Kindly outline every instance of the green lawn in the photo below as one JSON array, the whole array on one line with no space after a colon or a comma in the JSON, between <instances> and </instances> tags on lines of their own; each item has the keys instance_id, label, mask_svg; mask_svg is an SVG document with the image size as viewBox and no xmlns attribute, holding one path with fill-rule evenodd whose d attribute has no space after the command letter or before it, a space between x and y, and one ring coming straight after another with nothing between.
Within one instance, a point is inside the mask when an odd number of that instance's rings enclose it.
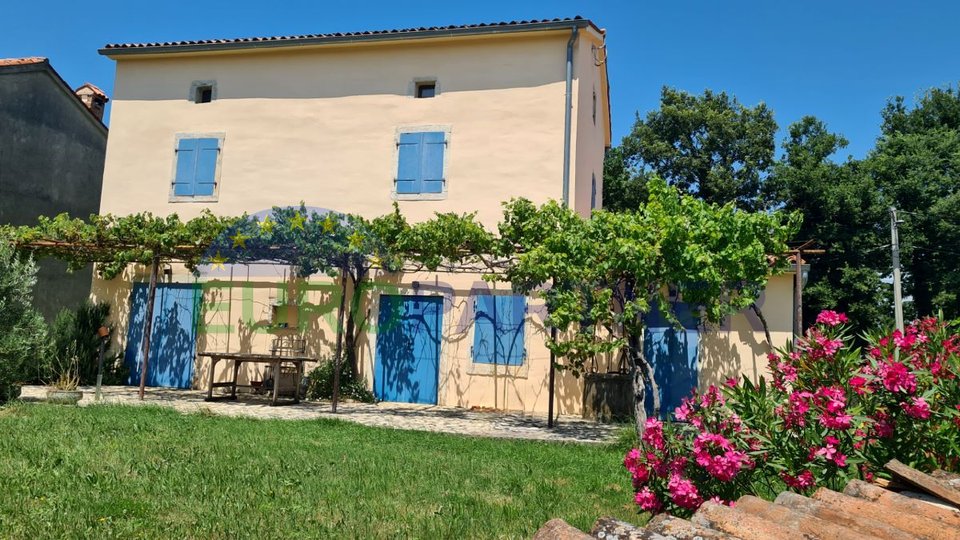
<instances>
[{"instance_id":1,"label":"green lawn","mask_svg":"<svg viewBox=\"0 0 960 540\"><path fill-rule=\"evenodd\" d=\"M36 404L16 404L0 409L0 537L27 538L293 538L415 537L422 538L529 537L544 521L558 516L583 529L603 514L636 521L629 482L621 463L624 448L486 439L376 428L328 420L302 421L257 420L182 414L162 408L102 406L80 408Z\"/></svg>"}]
</instances>

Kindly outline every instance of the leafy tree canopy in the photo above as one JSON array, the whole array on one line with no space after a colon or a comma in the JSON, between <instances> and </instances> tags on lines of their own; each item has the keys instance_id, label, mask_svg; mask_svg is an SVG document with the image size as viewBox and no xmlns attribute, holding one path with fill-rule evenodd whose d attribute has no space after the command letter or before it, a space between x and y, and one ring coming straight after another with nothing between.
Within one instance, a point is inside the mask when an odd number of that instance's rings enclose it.
<instances>
[{"instance_id":1,"label":"leafy tree canopy","mask_svg":"<svg viewBox=\"0 0 960 540\"><path fill-rule=\"evenodd\" d=\"M804 219L796 237L800 240L812 240L816 247L826 247L826 253L812 258L807 285L804 290L804 321L813 321L822 310L835 309L850 314L862 332L890 318L890 286L881 280L889 271L889 230L884 227L887 205L878 191L874 180L864 172L860 164L851 160L837 164L830 158L847 146L847 141L840 135L829 132L826 125L816 118L808 116L790 126L783 157L774 167L767 184L785 209L802 213Z\"/></svg>"},{"instance_id":2,"label":"leafy tree canopy","mask_svg":"<svg viewBox=\"0 0 960 540\"><path fill-rule=\"evenodd\" d=\"M769 200L763 189L763 181L774 161L776 124L772 113L763 102L753 107L744 106L734 97L708 90L699 96L664 86L662 90L660 108L647 114L645 118L638 117L631 133L623 139L622 147L609 155L604 182L613 192L604 193L605 204L612 210L625 210L636 207L637 199L653 173L684 192L694 194L707 201L720 204L732 202L742 209L755 210L768 207Z\"/></svg>"},{"instance_id":3,"label":"leafy tree canopy","mask_svg":"<svg viewBox=\"0 0 960 540\"><path fill-rule=\"evenodd\" d=\"M883 111L882 133L876 147L866 160L865 166L881 191L897 208L903 221L900 227L904 272L904 295L912 298L913 312L917 315L930 315L942 310L947 317L960 317L960 267L956 262L960 256L960 91L953 88L931 90L922 96L913 108L908 108L901 97L892 100Z\"/></svg>"},{"instance_id":4,"label":"leafy tree canopy","mask_svg":"<svg viewBox=\"0 0 960 540\"><path fill-rule=\"evenodd\" d=\"M699 308L704 319L715 322L750 305L761 292L769 276L786 263L780 255L786 251L786 242L799 223L797 214L774 212L751 213L736 209L733 204L717 205L686 195L657 178L648 183L648 201L633 212L595 211L591 220L585 220L553 201L539 207L524 199L509 202L500 228L502 253L510 253L515 259L500 278L525 294L542 289L548 307L550 324L560 331L558 338L547 343L566 363L566 367L578 372L593 355L623 347L634 370L638 425L643 425L643 376L652 384L652 373L639 345L645 317L655 303L669 307L664 295L669 287L677 287L684 301ZM676 318L666 309L667 318Z\"/></svg>"}]
</instances>

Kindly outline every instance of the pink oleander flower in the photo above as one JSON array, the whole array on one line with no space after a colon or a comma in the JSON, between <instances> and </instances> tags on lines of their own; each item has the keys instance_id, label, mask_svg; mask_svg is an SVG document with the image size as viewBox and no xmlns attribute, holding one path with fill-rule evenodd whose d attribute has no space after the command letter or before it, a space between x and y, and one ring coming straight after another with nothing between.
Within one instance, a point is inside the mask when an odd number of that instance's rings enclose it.
<instances>
[{"instance_id":1,"label":"pink oleander flower","mask_svg":"<svg viewBox=\"0 0 960 540\"><path fill-rule=\"evenodd\" d=\"M746 454L735 449L730 441L720 434L704 433L697 436L693 445L693 452L697 464L704 468L710 475L722 481L732 480L744 466L748 466L750 460Z\"/></svg>"},{"instance_id":2,"label":"pink oleander flower","mask_svg":"<svg viewBox=\"0 0 960 540\"><path fill-rule=\"evenodd\" d=\"M735 507L735 501L726 501L722 499L718 496L714 496L709 499L709 503L710 502L721 505L725 505L731 507Z\"/></svg>"},{"instance_id":3,"label":"pink oleander flower","mask_svg":"<svg viewBox=\"0 0 960 540\"><path fill-rule=\"evenodd\" d=\"M903 363L897 362L892 362L881 365L878 369L878 375L882 378L884 387L891 392L902 392L911 394L916 391L916 377Z\"/></svg>"},{"instance_id":4,"label":"pink oleander flower","mask_svg":"<svg viewBox=\"0 0 960 540\"><path fill-rule=\"evenodd\" d=\"M695 485L691 480L684 478L678 474L674 474L670 479L668 483L668 488L671 494L671 498L675 504L683 508L694 510L700 506L703 501Z\"/></svg>"},{"instance_id":5,"label":"pink oleander flower","mask_svg":"<svg viewBox=\"0 0 960 540\"><path fill-rule=\"evenodd\" d=\"M840 339L831 339L822 335L817 335L815 339L816 343L822 348L822 356L832 356L842 347L843 343Z\"/></svg>"},{"instance_id":6,"label":"pink oleander flower","mask_svg":"<svg viewBox=\"0 0 960 540\"><path fill-rule=\"evenodd\" d=\"M781 473L781 477L788 486L794 489L801 490L805 490L814 486L815 480L810 470L804 470L798 476L791 475L785 472Z\"/></svg>"},{"instance_id":7,"label":"pink oleander flower","mask_svg":"<svg viewBox=\"0 0 960 540\"><path fill-rule=\"evenodd\" d=\"M635 494L635 503L643 510L652 513L658 513L662 507L662 504L654 492L649 489L649 487L645 487Z\"/></svg>"},{"instance_id":8,"label":"pink oleander flower","mask_svg":"<svg viewBox=\"0 0 960 540\"><path fill-rule=\"evenodd\" d=\"M687 421L693 413L694 411L691 406L691 402L688 398L684 398L679 406L674 409L674 416L676 420L683 422Z\"/></svg>"},{"instance_id":9,"label":"pink oleander flower","mask_svg":"<svg viewBox=\"0 0 960 540\"><path fill-rule=\"evenodd\" d=\"M701 407L706 408L716 405L725 405L725 399L719 388L711 384L701 398Z\"/></svg>"},{"instance_id":10,"label":"pink oleander flower","mask_svg":"<svg viewBox=\"0 0 960 540\"><path fill-rule=\"evenodd\" d=\"M867 380L861 376L854 376L849 380L849 384L853 391L859 395L863 395L866 391Z\"/></svg>"},{"instance_id":11,"label":"pink oleander flower","mask_svg":"<svg viewBox=\"0 0 960 540\"><path fill-rule=\"evenodd\" d=\"M847 414L838 414L834 415L824 411L819 418L821 425L829 429L841 430L849 428L851 426L853 417Z\"/></svg>"},{"instance_id":12,"label":"pink oleander flower","mask_svg":"<svg viewBox=\"0 0 960 540\"><path fill-rule=\"evenodd\" d=\"M924 420L929 418L931 414L930 408L926 401L921 397L915 397L908 403L901 404L906 414L914 418Z\"/></svg>"},{"instance_id":13,"label":"pink oleander flower","mask_svg":"<svg viewBox=\"0 0 960 540\"><path fill-rule=\"evenodd\" d=\"M836 414L844 411L846 403L846 395L842 388L832 386L830 387L821 387L815 394L821 407L831 414Z\"/></svg>"},{"instance_id":14,"label":"pink oleander flower","mask_svg":"<svg viewBox=\"0 0 960 540\"><path fill-rule=\"evenodd\" d=\"M893 436L895 430L894 421L887 413L879 412L873 416L874 424L874 431L879 438L888 438Z\"/></svg>"},{"instance_id":15,"label":"pink oleander flower","mask_svg":"<svg viewBox=\"0 0 960 540\"><path fill-rule=\"evenodd\" d=\"M646 421L644 432L641 438L644 443L657 449L662 451L665 447L665 442L663 436L663 423L656 419L652 418Z\"/></svg>"},{"instance_id":16,"label":"pink oleander flower","mask_svg":"<svg viewBox=\"0 0 960 540\"><path fill-rule=\"evenodd\" d=\"M830 310L823 310L818 316L816 320L816 324L821 324L832 327L840 324L849 322L848 318L845 314Z\"/></svg>"},{"instance_id":17,"label":"pink oleander flower","mask_svg":"<svg viewBox=\"0 0 960 540\"><path fill-rule=\"evenodd\" d=\"M900 332L899 330L895 330L892 335L894 343L897 347L902 348L909 348L913 346L916 341L916 334L909 332L905 335Z\"/></svg>"},{"instance_id":18,"label":"pink oleander flower","mask_svg":"<svg viewBox=\"0 0 960 540\"><path fill-rule=\"evenodd\" d=\"M729 377L724 383L727 387L732 388L736 388L739 382L737 378L733 377Z\"/></svg>"},{"instance_id":19,"label":"pink oleander flower","mask_svg":"<svg viewBox=\"0 0 960 540\"><path fill-rule=\"evenodd\" d=\"M641 465L643 457L639 449L633 447L625 456L623 462L625 468L629 471L633 471L637 467Z\"/></svg>"}]
</instances>

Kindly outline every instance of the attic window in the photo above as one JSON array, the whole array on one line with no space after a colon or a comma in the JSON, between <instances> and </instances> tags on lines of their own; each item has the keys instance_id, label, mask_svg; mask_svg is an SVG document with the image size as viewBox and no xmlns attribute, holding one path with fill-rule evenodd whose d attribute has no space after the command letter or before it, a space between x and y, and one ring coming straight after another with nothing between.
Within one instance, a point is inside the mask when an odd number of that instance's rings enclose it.
<instances>
[{"instance_id":1,"label":"attic window","mask_svg":"<svg viewBox=\"0 0 960 540\"><path fill-rule=\"evenodd\" d=\"M416 94L415 94L417 98L432 98L436 96L436 81L431 81L429 82L420 82L416 84Z\"/></svg>"},{"instance_id":2,"label":"attic window","mask_svg":"<svg viewBox=\"0 0 960 540\"><path fill-rule=\"evenodd\" d=\"M213 99L213 85L204 85L202 86L198 86L196 90L195 99L195 103L210 103Z\"/></svg>"}]
</instances>

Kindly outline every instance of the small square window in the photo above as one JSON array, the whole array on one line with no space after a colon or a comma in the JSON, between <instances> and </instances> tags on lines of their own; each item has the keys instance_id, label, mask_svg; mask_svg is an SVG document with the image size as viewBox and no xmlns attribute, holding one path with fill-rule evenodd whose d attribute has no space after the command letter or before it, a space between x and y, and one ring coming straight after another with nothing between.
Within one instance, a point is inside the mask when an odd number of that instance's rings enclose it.
<instances>
[{"instance_id":1,"label":"small square window","mask_svg":"<svg viewBox=\"0 0 960 540\"><path fill-rule=\"evenodd\" d=\"M436 96L436 82L424 82L422 83L418 83L416 87L416 98L432 98Z\"/></svg>"},{"instance_id":2,"label":"small square window","mask_svg":"<svg viewBox=\"0 0 960 540\"><path fill-rule=\"evenodd\" d=\"M212 101L213 97L213 87L208 85L197 87L196 92L195 103L208 103Z\"/></svg>"}]
</instances>

